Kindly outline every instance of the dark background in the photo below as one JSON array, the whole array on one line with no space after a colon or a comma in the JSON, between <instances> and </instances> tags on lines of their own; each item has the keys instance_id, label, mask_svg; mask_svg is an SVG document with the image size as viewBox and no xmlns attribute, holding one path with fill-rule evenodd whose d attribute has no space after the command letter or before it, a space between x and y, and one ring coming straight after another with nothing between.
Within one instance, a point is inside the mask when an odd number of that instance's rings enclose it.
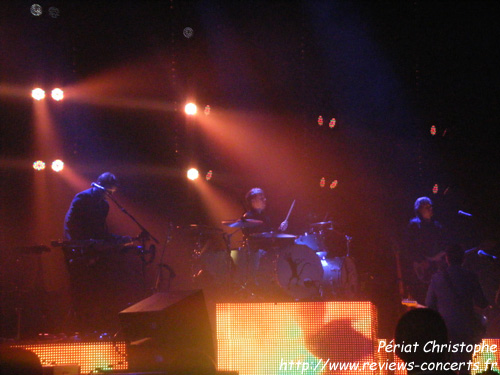
<instances>
[{"instance_id":1,"label":"dark background","mask_svg":"<svg viewBox=\"0 0 500 375\"><path fill-rule=\"evenodd\" d=\"M333 219L336 229L353 237L352 250L362 281L363 298L373 300L379 307L382 322L389 328L398 312L393 250L397 249L404 227L413 214L413 201L424 194L434 199L436 216L450 232L450 238L468 248L497 235L500 209L498 198L499 49L498 2L471 2L247 1L243 2L171 1L56 2L38 1L45 11L39 18L30 14L31 1L5 1L0 6L0 199L0 241L5 270L19 263L14 247L47 243L62 236L62 222L72 197L107 169L117 175L122 183L117 198L163 242L170 225L217 224L196 188L184 178L187 165L197 164L203 176L212 169L214 178L207 183L233 205L233 209L216 213L219 219L235 219L242 211L242 198L248 189L257 185L265 189L275 225L282 221L293 199L298 200L287 232L300 234L313 222ZM46 99L57 143L39 147L31 90L35 85L65 88L67 99L58 103ZM40 264L44 289L57 292L65 283L57 256L44 254ZM67 168L59 174L50 171L36 172L31 167L34 160L64 159ZM215 133L198 124L204 120L186 117L182 109L187 99L197 102L200 116L219 127ZM136 226L115 210L114 233L136 235ZM60 17L52 19L46 11L52 5L60 9ZM457 215L458 209L474 214L471 219ZM195 32L190 39L182 34L187 26ZM211 115L203 115L204 105L211 105ZM331 130L327 124L334 116L337 126ZM340 181L335 189L327 188L333 179ZM326 178L326 188L320 188L320 178ZM433 124L438 129L434 137L429 131ZM431 190L436 183L440 187L436 195ZM317 125L320 114L326 124Z\"/></svg>"}]
</instances>

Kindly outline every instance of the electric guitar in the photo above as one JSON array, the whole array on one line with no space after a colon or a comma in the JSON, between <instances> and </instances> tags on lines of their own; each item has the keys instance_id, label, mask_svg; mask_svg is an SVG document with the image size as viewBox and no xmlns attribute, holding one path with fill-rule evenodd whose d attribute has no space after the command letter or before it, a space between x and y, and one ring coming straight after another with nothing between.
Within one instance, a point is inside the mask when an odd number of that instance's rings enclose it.
<instances>
[{"instance_id":1,"label":"electric guitar","mask_svg":"<svg viewBox=\"0 0 500 375\"><path fill-rule=\"evenodd\" d=\"M415 274L420 281L424 283L429 284L433 275L438 269L440 264L444 262L445 257L445 253L446 252L442 251L432 257L426 257L423 261L419 262L413 262L413 267Z\"/></svg>"}]
</instances>

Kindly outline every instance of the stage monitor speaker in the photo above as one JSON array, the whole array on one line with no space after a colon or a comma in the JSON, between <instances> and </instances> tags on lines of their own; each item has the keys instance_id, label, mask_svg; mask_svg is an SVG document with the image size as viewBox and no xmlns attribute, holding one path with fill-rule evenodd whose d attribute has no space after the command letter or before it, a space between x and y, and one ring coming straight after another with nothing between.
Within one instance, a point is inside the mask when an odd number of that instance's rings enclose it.
<instances>
[{"instance_id":1,"label":"stage monitor speaker","mask_svg":"<svg viewBox=\"0 0 500 375\"><path fill-rule=\"evenodd\" d=\"M134 370L145 370L168 369L169 365L187 352L199 352L209 357L213 360L215 356L212 333L204 296L202 290L194 290L190 291L178 291L166 293L157 293L120 312L119 318L126 340L130 343L129 350L129 369Z\"/></svg>"}]
</instances>

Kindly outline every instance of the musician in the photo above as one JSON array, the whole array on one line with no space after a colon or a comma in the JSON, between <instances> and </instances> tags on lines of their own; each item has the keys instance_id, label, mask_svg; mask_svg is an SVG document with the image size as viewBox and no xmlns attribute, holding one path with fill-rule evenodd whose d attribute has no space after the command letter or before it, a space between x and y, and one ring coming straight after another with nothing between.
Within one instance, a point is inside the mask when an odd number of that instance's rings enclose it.
<instances>
[{"instance_id":1,"label":"musician","mask_svg":"<svg viewBox=\"0 0 500 375\"><path fill-rule=\"evenodd\" d=\"M248 210L242 217L243 220L248 219L262 221L262 224L246 228L241 228L245 239L246 249L245 260L246 264L244 277L248 285L256 285L263 289L268 289L272 286L268 284L270 271L264 266L271 264L268 258L272 257L273 252L269 250L278 245L275 239L251 237L253 234L268 232L272 230L270 219L266 212L267 200L263 190L261 188L255 187L248 191L245 198ZM285 219L279 226L279 231L284 231L288 227L288 223Z\"/></svg>"},{"instance_id":2,"label":"musician","mask_svg":"<svg viewBox=\"0 0 500 375\"><path fill-rule=\"evenodd\" d=\"M109 240L115 237L108 232L106 220L109 212L109 204L106 199L107 194L113 194L117 188L117 181L115 176L109 172L105 172L99 176L96 182L92 187L77 194L74 198L66 215L64 226L64 235L66 240L86 240L90 239L99 240Z\"/></svg>"},{"instance_id":3,"label":"musician","mask_svg":"<svg viewBox=\"0 0 500 375\"><path fill-rule=\"evenodd\" d=\"M77 194L72 201L64 222L64 235L69 244L63 247L67 262L70 275L74 318L73 324L77 330L90 332L95 331L102 332L118 329L117 313L127 305L128 298L137 298L135 289L133 297L125 295L126 291L132 295L131 291L124 283L125 268L124 261L124 255L121 251L126 243L131 243L131 238L127 236L122 237L109 233L106 221L110 207L105 197L116 192L117 184L116 176L109 172L105 172L99 176L96 182L92 183L92 187Z\"/></svg>"},{"instance_id":4,"label":"musician","mask_svg":"<svg viewBox=\"0 0 500 375\"><path fill-rule=\"evenodd\" d=\"M268 232L272 230L270 220L268 216L265 211L267 204L267 200L265 196L264 191L260 188L256 187L249 190L245 197L246 202L249 208L247 212L243 216L244 219L250 219L263 221L263 224L250 228L243 228L243 232L246 237L254 233ZM285 231L288 226L288 221L286 220L280 224L279 229L281 231Z\"/></svg>"},{"instance_id":5,"label":"musician","mask_svg":"<svg viewBox=\"0 0 500 375\"><path fill-rule=\"evenodd\" d=\"M476 274L463 268L464 250L458 245L452 245L446 248L445 257L448 267L433 275L430 283L425 302L428 307L439 312L445 321L448 331L449 339L454 343L476 344L482 340L481 334L483 334L481 324L481 316L475 313L474 308L486 308L488 304ZM472 359L472 354L464 350L451 354L453 362L466 362ZM466 374L470 373L463 367L459 374Z\"/></svg>"},{"instance_id":6,"label":"musician","mask_svg":"<svg viewBox=\"0 0 500 375\"><path fill-rule=\"evenodd\" d=\"M428 285L433 274L441 267L445 265L444 260L444 252L443 250L445 245L443 228L440 223L434 218L433 205L431 199L424 196L417 199L414 204L415 217L411 219L408 225L406 236L406 246L403 256L403 265L405 269L405 283L412 298L422 303L425 298Z\"/></svg>"}]
</instances>

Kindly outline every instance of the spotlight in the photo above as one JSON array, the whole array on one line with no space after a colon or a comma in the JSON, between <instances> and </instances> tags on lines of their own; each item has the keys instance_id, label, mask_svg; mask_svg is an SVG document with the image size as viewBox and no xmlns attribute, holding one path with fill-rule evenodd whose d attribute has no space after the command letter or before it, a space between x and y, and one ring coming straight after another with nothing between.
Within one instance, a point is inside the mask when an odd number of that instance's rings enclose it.
<instances>
[{"instance_id":1,"label":"spotlight","mask_svg":"<svg viewBox=\"0 0 500 375\"><path fill-rule=\"evenodd\" d=\"M320 180L320 187L323 188L325 187L326 180L325 177L322 177Z\"/></svg>"},{"instance_id":2,"label":"spotlight","mask_svg":"<svg viewBox=\"0 0 500 375\"><path fill-rule=\"evenodd\" d=\"M64 97L64 92L60 88L56 88L52 90L51 95L54 100L59 101L63 99Z\"/></svg>"},{"instance_id":3,"label":"spotlight","mask_svg":"<svg viewBox=\"0 0 500 375\"><path fill-rule=\"evenodd\" d=\"M336 188L338 184L338 180L334 180L330 185L330 189L332 189Z\"/></svg>"},{"instance_id":4,"label":"spotlight","mask_svg":"<svg viewBox=\"0 0 500 375\"><path fill-rule=\"evenodd\" d=\"M45 163L43 161L39 160L33 163L33 169L37 171L41 171L45 169Z\"/></svg>"},{"instance_id":5,"label":"spotlight","mask_svg":"<svg viewBox=\"0 0 500 375\"><path fill-rule=\"evenodd\" d=\"M318 120L318 125L321 126L323 125L323 118L321 115L319 116L317 122Z\"/></svg>"},{"instance_id":6,"label":"spotlight","mask_svg":"<svg viewBox=\"0 0 500 375\"><path fill-rule=\"evenodd\" d=\"M63 170L64 168L64 162L58 159L52 162L52 170L56 172L59 172Z\"/></svg>"},{"instance_id":7,"label":"spotlight","mask_svg":"<svg viewBox=\"0 0 500 375\"><path fill-rule=\"evenodd\" d=\"M439 190L439 188L438 184L436 184L434 185L432 190L433 194L437 194Z\"/></svg>"},{"instance_id":8,"label":"spotlight","mask_svg":"<svg viewBox=\"0 0 500 375\"><path fill-rule=\"evenodd\" d=\"M206 175L206 179L207 181L211 180L213 175L213 171L211 170L209 170Z\"/></svg>"},{"instance_id":9,"label":"spotlight","mask_svg":"<svg viewBox=\"0 0 500 375\"><path fill-rule=\"evenodd\" d=\"M43 89L39 88L36 88L32 90L32 95L33 99L40 101L41 100L45 98L45 92Z\"/></svg>"},{"instance_id":10,"label":"spotlight","mask_svg":"<svg viewBox=\"0 0 500 375\"><path fill-rule=\"evenodd\" d=\"M329 123L329 127L332 128L334 128L336 124L336 119L334 118L332 118Z\"/></svg>"},{"instance_id":11,"label":"spotlight","mask_svg":"<svg viewBox=\"0 0 500 375\"><path fill-rule=\"evenodd\" d=\"M211 110L210 106L208 105L207 105L204 110L205 115L209 115Z\"/></svg>"},{"instance_id":12,"label":"spotlight","mask_svg":"<svg viewBox=\"0 0 500 375\"><path fill-rule=\"evenodd\" d=\"M40 16L42 13L42 7L38 4L32 4L30 8L30 11L33 16Z\"/></svg>"},{"instance_id":13,"label":"spotlight","mask_svg":"<svg viewBox=\"0 0 500 375\"><path fill-rule=\"evenodd\" d=\"M195 115L197 112L197 106L193 103L187 103L185 107L185 113L188 115Z\"/></svg>"},{"instance_id":14,"label":"spotlight","mask_svg":"<svg viewBox=\"0 0 500 375\"><path fill-rule=\"evenodd\" d=\"M434 125L432 125L430 131L431 135L434 135L432 136L436 135L437 131L436 126Z\"/></svg>"},{"instance_id":15,"label":"spotlight","mask_svg":"<svg viewBox=\"0 0 500 375\"><path fill-rule=\"evenodd\" d=\"M196 168L192 168L187 171L187 178L191 180L195 180L199 178L199 172Z\"/></svg>"}]
</instances>

